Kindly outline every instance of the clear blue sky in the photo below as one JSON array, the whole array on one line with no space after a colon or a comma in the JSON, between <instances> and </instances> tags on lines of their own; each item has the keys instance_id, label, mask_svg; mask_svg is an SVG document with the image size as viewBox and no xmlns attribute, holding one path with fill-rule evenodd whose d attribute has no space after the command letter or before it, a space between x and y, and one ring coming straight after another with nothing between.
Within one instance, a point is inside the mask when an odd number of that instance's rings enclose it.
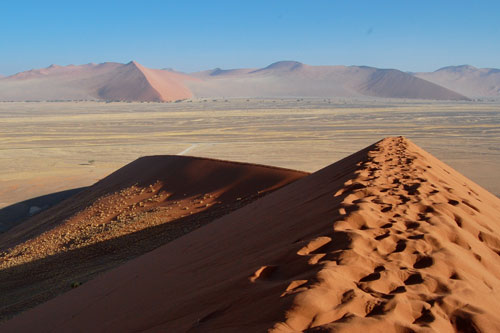
<instances>
[{"instance_id":1,"label":"clear blue sky","mask_svg":"<svg viewBox=\"0 0 500 333\"><path fill-rule=\"evenodd\" d=\"M0 2L0 74L9 74L34 68L45 67L53 63L62 65L109 61L126 62L133 60L153 68L170 67L187 72L213 68L262 67L279 60L295 60L314 65L365 65L409 71L431 71L447 65L470 64L479 67L500 67L500 1L437 1L374 0L360 1L337 0L272 1L244 0L110 1L17 1Z\"/></svg>"}]
</instances>

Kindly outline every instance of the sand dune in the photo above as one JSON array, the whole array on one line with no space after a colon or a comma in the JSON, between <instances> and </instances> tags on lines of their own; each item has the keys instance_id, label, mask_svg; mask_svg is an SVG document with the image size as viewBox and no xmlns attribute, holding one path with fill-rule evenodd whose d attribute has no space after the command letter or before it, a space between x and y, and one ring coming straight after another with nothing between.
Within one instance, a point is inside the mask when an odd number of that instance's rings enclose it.
<instances>
[{"instance_id":1,"label":"sand dune","mask_svg":"<svg viewBox=\"0 0 500 333\"><path fill-rule=\"evenodd\" d=\"M500 330L500 321L498 317L500 281L500 235L498 231L500 200L404 138L388 138L302 179L99 277L0 326L1 331L125 331L258 332L268 330L276 332L318 331L347 332L496 332Z\"/></svg>"},{"instance_id":2,"label":"sand dune","mask_svg":"<svg viewBox=\"0 0 500 333\"><path fill-rule=\"evenodd\" d=\"M463 65L461 66L453 66L445 67L433 72L427 73L416 73L415 75L418 77L442 86L469 97L500 97L500 70L491 68L477 68L467 65Z\"/></svg>"},{"instance_id":3,"label":"sand dune","mask_svg":"<svg viewBox=\"0 0 500 333\"><path fill-rule=\"evenodd\" d=\"M372 96L394 98L432 99L435 100L458 100L465 99L464 96L435 84L422 80L401 71L392 69L384 70L372 68L367 68L371 73L367 82L359 86L359 91L366 95Z\"/></svg>"},{"instance_id":4,"label":"sand dune","mask_svg":"<svg viewBox=\"0 0 500 333\"><path fill-rule=\"evenodd\" d=\"M397 70L386 70L369 67L345 66L312 66L293 61L281 61L261 69L219 70L208 71L192 74L203 80L186 83L196 97L291 97L295 96L306 97L359 97L363 96L391 98L404 98L442 100L461 100L467 98L457 93L427 81Z\"/></svg>"},{"instance_id":5,"label":"sand dune","mask_svg":"<svg viewBox=\"0 0 500 333\"><path fill-rule=\"evenodd\" d=\"M33 100L78 100L83 99L102 100L139 101L170 101L192 97L190 92L184 85L185 80L196 80L186 75L169 71L148 69L133 61L127 64L112 63L61 66L53 65L46 68L24 72L0 80L0 100L12 100L16 101Z\"/></svg>"},{"instance_id":6,"label":"sand dune","mask_svg":"<svg viewBox=\"0 0 500 333\"><path fill-rule=\"evenodd\" d=\"M0 235L0 317L5 318L35 305L71 288L72 283L85 281L101 272L168 242L295 180L307 174L302 172L256 165L180 156L152 156L140 159L124 167L92 186Z\"/></svg>"}]
</instances>

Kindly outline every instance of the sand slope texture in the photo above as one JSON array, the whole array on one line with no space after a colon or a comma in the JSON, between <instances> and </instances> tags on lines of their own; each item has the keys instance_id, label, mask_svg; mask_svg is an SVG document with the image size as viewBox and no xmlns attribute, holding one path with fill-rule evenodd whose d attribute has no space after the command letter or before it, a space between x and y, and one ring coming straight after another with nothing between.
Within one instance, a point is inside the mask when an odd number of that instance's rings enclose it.
<instances>
[{"instance_id":1,"label":"sand slope texture","mask_svg":"<svg viewBox=\"0 0 500 333\"><path fill-rule=\"evenodd\" d=\"M255 165L181 156L152 156L139 159L70 198L0 235L0 318L5 319L70 289L72 284L85 282L99 273L164 244L251 202L258 198L307 174L302 172Z\"/></svg>"}]
</instances>

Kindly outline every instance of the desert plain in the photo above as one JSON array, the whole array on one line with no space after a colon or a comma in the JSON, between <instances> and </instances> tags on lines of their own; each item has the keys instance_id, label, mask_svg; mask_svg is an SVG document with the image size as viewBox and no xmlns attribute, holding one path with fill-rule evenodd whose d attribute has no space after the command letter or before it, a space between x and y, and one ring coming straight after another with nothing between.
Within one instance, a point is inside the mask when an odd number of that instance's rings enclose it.
<instances>
[{"instance_id":1,"label":"desert plain","mask_svg":"<svg viewBox=\"0 0 500 333\"><path fill-rule=\"evenodd\" d=\"M269 165L311 172L318 170L384 137L403 135L497 196L500 196L500 102L444 102L380 99L376 100L307 98L261 99L211 99L186 100L176 103L112 103L84 101L80 102L0 102L0 208L31 198L65 190L88 186L126 164L142 156L153 155L188 155Z\"/></svg>"}]
</instances>

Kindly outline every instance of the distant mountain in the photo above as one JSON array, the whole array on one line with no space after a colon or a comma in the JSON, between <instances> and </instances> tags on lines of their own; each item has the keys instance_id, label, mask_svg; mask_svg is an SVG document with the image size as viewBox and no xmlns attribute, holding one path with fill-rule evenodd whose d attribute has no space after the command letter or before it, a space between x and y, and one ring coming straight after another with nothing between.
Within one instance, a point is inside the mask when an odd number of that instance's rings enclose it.
<instances>
[{"instance_id":1,"label":"distant mountain","mask_svg":"<svg viewBox=\"0 0 500 333\"><path fill-rule=\"evenodd\" d=\"M196 97L359 97L364 96L390 98L403 98L449 100L458 100L467 99L466 97L443 87L418 78L410 74L393 69L380 69L363 66L312 66L293 61L280 61L260 69L239 69L223 70L218 68L214 70L195 73L191 75L203 81L191 81L186 83Z\"/></svg>"},{"instance_id":2,"label":"distant mountain","mask_svg":"<svg viewBox=\"0 0 500 333\"><path fill-rule=\"evenodd\" d=\"M215 69L192 73L191 76L199 78L208 78L212 76L235 76L243 74L247 74L255 69L249 69L245 68L239 69L229 69L225 70L220 68L215 68Z\"/></svg>"},{"instance_id":3,"label":"distant mountain","mask_svg":"<svg viewBox=\"0 0 500 333\"><path fill-rule=\"evenodd\" d=\"M61 66L53 65L46 68L27 71L4 78L0 81L0 100L75 100L80 99L134 101L169 101L188 98L192 96L188 88L184 85L183 81L195 79L186 75L163 70L148 69L133 61L127 64L111 63Z\"/></svg>"},{"instance_id":4,"label":"distant mountain","mask_svg":"<svg viewBox=\"0 0 500 333\"><path fill-rule=\"evenodd\" d=\"M414 73L415 76L442 86L471 98L476 97L500 97L500 69L488 68L478 68L468 65L463 65L459 66L450 66L442 68L430 73Z\"/></svg>"},{"instance_id":5,"label":"distant mountain","mask_svg":"<svg viewBox=\"0 0 500 333\"><path fill-rule=\"evenodd\" d=\"M108 100L131 101L152 101L156 102L171 101L193 97L334 97L365 97L443 100L464 100L477 95L500 96L500 71L496 70L477 69L471 66L449 67L430 73L407 73L394 69L381 69L364 66L312 66L295 61L280 61L263 68L216 69L187 74L168 69L149 69L133 61L126 64L112 63L61 66L53 65L46 68L31 70L0 79L0 101L53 100Z\"/></svg>"},{"instance_id":6,"label":"distant mountain","mask_svg":"<svg viewBox=\"0 0 500 333\"><path fill-rule=\"evenodd\" d=\"M267 72L267 73L280 72L286 72L298 70L302 69L305 65L301 63L296 61L280 61L272 64L264 68L253 71L252 73Z\"/></svg>"}]
</instances>

